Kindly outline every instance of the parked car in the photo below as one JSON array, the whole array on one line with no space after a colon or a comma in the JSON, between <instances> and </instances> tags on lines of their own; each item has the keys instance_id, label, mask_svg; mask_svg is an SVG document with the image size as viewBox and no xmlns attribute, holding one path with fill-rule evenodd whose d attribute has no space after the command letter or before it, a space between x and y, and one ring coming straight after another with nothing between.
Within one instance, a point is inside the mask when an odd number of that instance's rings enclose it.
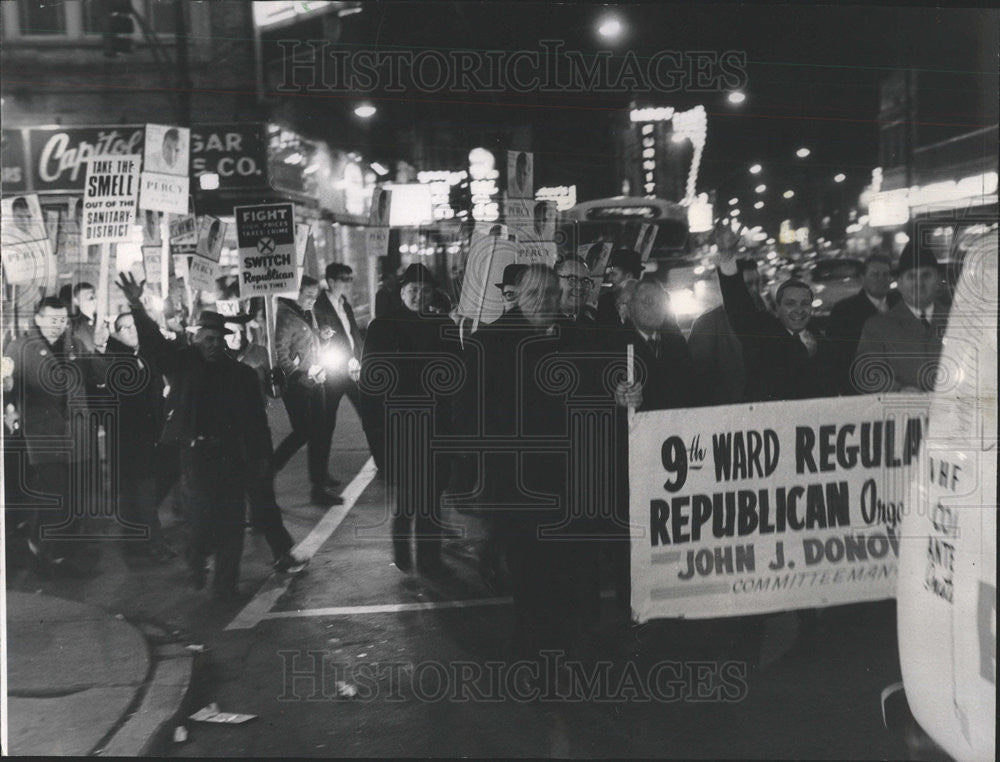
<instances>
[{"instance_id":1,"label":"parked car","mask_svg":"<svg viewBox=\"0 0 1000 762\"><path fill-rule=\"evenodd\" d=\"M805 271L803 279L813 288L814 298L814 314L819 317L828 316L833 306L843 299L855 294L861 287L865 264L861 260L852 258L831 258L816 261Z\"/></svg>"}]
</instances>

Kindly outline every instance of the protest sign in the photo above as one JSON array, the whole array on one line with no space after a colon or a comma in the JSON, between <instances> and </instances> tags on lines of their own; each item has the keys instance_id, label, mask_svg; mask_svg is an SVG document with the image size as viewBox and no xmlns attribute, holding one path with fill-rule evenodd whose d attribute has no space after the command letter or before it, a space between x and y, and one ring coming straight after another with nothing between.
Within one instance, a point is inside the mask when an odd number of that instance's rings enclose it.
<instances>
[{"instance_id":1,"label":"protest sign","mask_svg":"<svg viewBox=\"0 0 1000 762\"><path fill-rule=\"evenodd\" d=\"M190 139L190 129L172 126L153 124L146 124L145 129L144 156L143 171L166 175L187 177L189 173Z\"/></svg>"},{"instance_id":2,"label":"protest sign","mask_svg":"<svg viewBox=\"0 0 1000 762\"><path fill-rule=\"evenodd\" d=\"M140 208L180 214L188 212L190 135L190 129L163 125L147 124L145 132L143 172L141 178Z\"/></svg>"},{"instance_id":3,"label":"protest sign","mask_svg":"<svg viewBox=\"0 0 1000 762\"><path fill-rule=\"evenodd\" d=\"M148 210L144 210L142 215L143 237L142 246L157 246L161 245L161 213L156 211Z\"/></svg>"},{"instance_id":4,"label":"protest sign","mask_svg":"<svg viewBox=\"0 0 1000 762\"><path fill-rule=\"evenodd\" d=\"M197 231L196 216L185 214L184 215L172 217L169 224L169 238L171 244L194 244L197 240Z\"/></svg>"},{"instance_id":5,"label":"protest sign","mask_svg":"<svg viewBox=\"0 0 1000 762\"><path fill-rule=\"evenodd\" d=\"M55 274L56 264L37 195L33 194L4 199L2 205L2 260L4 277L9 284L27 286L46 286Z\"/></svg>"},{"instance_id":6,"label":"protest sign","mask_svg":"<svg viewBox=\"0 0 1000 762\"><path fill-rule=\"evenodd\" d=\"M652 223L642 223L637 234L634 250L641 255L641 261L644 263L648 260L651 254L657 233L659 229L657 225Z\"/></svg>"},{"instance_id":7,"label":"protest sign","mask_svg":"<svg viewBox=\"0 0 1000 762\"><path fill-rule=\"evenodd\" d=\"M529 242L527 243L518 243L517 248L516 263L528 265L533 264L542 264L550 267L554 267L557 259L558 251L557 245L553 242Z\"/></svg>"},{"instance_id":8,"label":"protest sign","mask_svg":"<svg viewBox=\"0 0 1000 762\"><path fill-rule=\"evenodd\" d=\"M82 246L105 243L128 242L132 237L132 227L135 223L137 197L139 189L139 173L140 157L136 155L103 155L88 158L84 194Z\"/></svg>"},{"instance_id":9,"label":"protest sign","mask_svg":"<svg viewBox=\"0 0 1000 762\"><path fill-rule=\"evenodd\" d=\"M144 245L142 248L142 259L147 287L160 289L162 286L162 262L163 250L161 245Z\"/></svg>"},{"instance_id":10,"label":"protest sign","mask_svg":"<svg viewBox=\"0 0 1000 762\"><path fill-rule=\"evenodd\" d=\"M221 256L221 249L225 236L227 225L217 218L206 215L201 220L196 247L196 254L218 264Z\"/></svg>"},{"instance_id":11,"label":"protest sign","mask_svg":"<svg viewBox=\"0 0 1000 762\"><path fill-rule=\"evenodd\" d=\"M533 199L533 154L529 152L507 151L507 194L510 199Z\"/></svg>"},{"instance_id":12,"label":"protest sign","mask_svg":"<svg viewBox=\"0 0 1000 762\"><path fill-rule=\"evenodd\" d=\"M189 201L189 178L143 171L141 178L140 208L178 214L183 214L188 211Z\"/></svg>"},{"instance_id":13,"label":"protest sign","mask_svg":"<svg viewBox=\"0 0 1000 762\"><path fill-rule=\"evenodd\" d=\"M201 291L214 292L216 288L216 280L219 276L219 267L218 263L196 254L189 259L187 282L190 288Z\"/></svg>"},{"instance_id":14,"label":"protest sign","mask_svg":"<svg viewBox=\"0 0 1000 762\"><path fill-rule=\"evenodd\" d=\"M955 760L993 759L995 755L996 703L996 669L997 369L997 240L995 231L968 247L945 335L937 385L931 397L929 427L914 476L909 508L902 522L897 597L900 666L909 707L922 728Z\"/></svg>"},{"instance_id":15,"label":"protest sign","mask_svg":"<svg viewBox=\"0 0 1000 762\"><path fill-rule=\"evenodd\" d=\"M508 265L514 264L517 258L517 245L499 235L482 235L474 232L466 265L458 309L458 315L474 320L473 331L478 328L479 323L492 323L504 313L504 303L501 291L494 284L502 282L504 268Z\"/></svg>"},{"instance_id":16,"label":"protest sign","mask_svg":"<svg viewBox=\"0 0 1000 762\"><path fill-rule=\"evenodd\" d=\"M377 187L374 192L371 206L369 224L367 231L367 254L371 258L385 257L388 252L389 228L389 217L391 201L391 191Z\"/></svg>"},{"instance_id":17,"label":"protest sign","mask_svg":"<svg viewBox=\"0 0 1000 762\"><path fill-rule=\"evenodd\" d=\"M582 245L577 248L577 257L586 264L591 278L594 282L594 287L590 289L588 300L589 305L596 307L601 293L601 289L607 264L612 248L612 242L597 242L595 243Z\"/></svg>"},{"instance_id":18,"label":"protest sign","mask_svg":"<svg viewBox=\"0 0 1000 762\"><path fill-rule=\"evenodd\" d=\"M268 205L242 206L234 208L236 220L239 251L239 288L241 298L274 294L297 290L295 259L295 240L294 209L292 204L272 204Z\"/></svg>"},{"instance_id":19,"label":"protest sign","mask_svg":"<svg viewBox=\"0 0 1000 762\"><path fill-rule=\"evenodd\" d=\"M900 516L905 509L906 490L926 423L926 395L872 395L704 408L636 413L629 437L632 609L640 622L659 617L723 617L878 600L893 596L896 582Z\"/></svg>"}]
</instances>

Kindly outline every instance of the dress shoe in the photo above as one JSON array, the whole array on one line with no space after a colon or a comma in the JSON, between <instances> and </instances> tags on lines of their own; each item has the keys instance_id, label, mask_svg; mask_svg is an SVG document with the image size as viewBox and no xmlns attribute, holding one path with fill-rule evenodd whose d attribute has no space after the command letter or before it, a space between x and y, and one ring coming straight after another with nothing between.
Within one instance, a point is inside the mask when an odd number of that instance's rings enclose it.
<instances>
[{"instance_id":1,"label":"dress shoe","mask_svg":"<svg viewBox=\"0 0 1000 762\"><path fill-rule=\"evenodd\" d=\"M311 493L311 502L316 505L325 506L335 506L344 504L343 498L335 494L328 488L321 486L313 486Z\"/></svg>"},{"instance_id":2,"label":"dress shoe","mask_svg":"<svg viewBox=\"0 0 1000 762\"><path fill-rule=\"evenodd\" d=\"M303 571L309 563L309 559L303 559L294 555L289 552L281 556L274 562L273 567L275 571L280 573L297 574Z\"/></svg>"},{"instance_id":3,"label":"dress shoe","mask_svg":"<svg viewBox=\"0 0 1000 762\"><path fill-rule=\"evenodd\" d=\"M324 479L323 486L332 489L339 488L342 484L342 482L331 475L327 474Z\"/></svg>"}]
</instances>

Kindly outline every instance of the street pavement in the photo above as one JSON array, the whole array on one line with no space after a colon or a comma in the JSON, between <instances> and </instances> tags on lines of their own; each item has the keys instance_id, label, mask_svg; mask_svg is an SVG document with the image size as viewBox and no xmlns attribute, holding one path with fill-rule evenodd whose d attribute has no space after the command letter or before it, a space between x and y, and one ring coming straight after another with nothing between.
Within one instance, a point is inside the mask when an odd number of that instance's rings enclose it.
<instances>
[{"instance_id":1,"label":"street pavement","mask_svg":"<svg viewBox=\"0 0 1000 762\"><path fill-rule=\"evenodd\" d=\"M257 715L239 726L185 721L187 741L171 743L172 722L147 750L174 756L493 756L716 758L903 758L904 743L882 727L879 696L883 687L899 679L892 606L880 603L823 610L813 638L797 644L798 619L793 613L766 617L760 667L744 663L731 621L664 621L596 634L577 651L557 658L574 662L557 686L532 693L506 659L512 618L510 599L483 584L476 559L484 533L479 519L446 509L452 529L443 551L450 574L432 579L400 572L392 565L384 484L369 462L357 415L343 402L329 470L344 483L345 506L325 509L309 505L304 448L277 478L276 489L290 531L312 563L297 576L271 574L269 552L262 538L252 537L245 548L240 600L221 604L190 588L183 563L128 565L111 542L103 549L98 574L87 579L42 581L26 570L8 577L8 591L73 600L121 617L147 636L155 631L180 644L203 644L180 718L214 701L221 711ZM270 416L276 443L289 430L281 403L272 405ZM23 637L11 639L11 664L35 647ZM30 667L43 675L59 668L35 658ZM53 743L77 732L67 727L52 731ZM150 692L148 675L133 695ZM605 614L610 618L613 601L605 594Z\"/></svg>"}]
</instances>

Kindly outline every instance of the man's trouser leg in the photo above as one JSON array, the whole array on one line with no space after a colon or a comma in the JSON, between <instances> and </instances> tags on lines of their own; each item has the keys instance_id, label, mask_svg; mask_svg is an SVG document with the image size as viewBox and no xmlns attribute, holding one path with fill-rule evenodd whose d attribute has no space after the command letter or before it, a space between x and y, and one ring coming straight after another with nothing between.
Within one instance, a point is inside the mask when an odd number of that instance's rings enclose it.
<instances>
[{"instance_id":1,"label":"man's trouser leg","mask_svg":"<svg viewBox=\"0 0 1000 762\"><path fill-rule=\"evenodd\" d=\"M280 510L275 498L272 475L266 474L248 474L247 496L250 508L251 524L258 530L262 532L276 560L290 551L294 544L293 540L284 526Z\"/></svg>"},{"instance_id":2,"label":"man's trouser leg","mask_svg":"<svg viewBox=\"0 0 1000 762\"><path fill-rule=\"evenodd\" d=\"M432 458L434 465L434 477L425 490L425 500L416 505L415 528L418 564L435 563L440 560L443 528L440 505L443 492L447 485L450 474L450 463L447 456Z\"/></svg>"},{"instance_id":3,"label":"man's trouser leg","mask_svg":"<svg viewBox=\"0 0 1000 762\"><path fill-rule=\"evenodd\" d=\"M272 457L272 465L275 472L281 470L298 450L309 441L310 422L309 390L297 385L292 385L285 392L283 400L293 431L277 446Z\"/></svg>"},{"instance_id":4,"label":"man's trouser leg","mask_svg":"<svg viewBox=\"0 0 1000 762\"><path fill-rule=\"evenodd\" d=\"M336 412L335 407L331 415L328 392L324 385L319 385L310 392L309 403L308 430L308 453L310 481L314 487L324 487L326 483L329 458L332 442L332 435ZM339 403L339 394L335 401Z\"/></svg>"},{"instance_id":5,"label":"man's trouser leg","mask_svg":"<svg viewBox=\"0 0 1000 762\"><path fill-rule=\"evenodd\" d=\"M381 460L381 453L379 449L378 437L373 435L370 430L368 422L363 414L360 395L358 384L352 381L345 388L345 394L353 406L358 417L361 422L368 446L369 452L377 462Z\"/></svg>"},{"instance_id":6,"label":"man's trouser leg","mask_svg":"<svg viewBox=\"0 0 1000 762\"><path fill-rule=\"evenodd\" d=\"M58 461L31 464L28 469L28 491L46 496L42 498L30 498L40 506L32 510L29 527L29 539L38 553L43 553L55 558L64 556L72 551L71 541L46 537L46 530L61 526L60 534L66 533L68 523L72 515L71 498L69 486L71 464L67 457L60 456Z\"/></svg>"}]
</instances>

